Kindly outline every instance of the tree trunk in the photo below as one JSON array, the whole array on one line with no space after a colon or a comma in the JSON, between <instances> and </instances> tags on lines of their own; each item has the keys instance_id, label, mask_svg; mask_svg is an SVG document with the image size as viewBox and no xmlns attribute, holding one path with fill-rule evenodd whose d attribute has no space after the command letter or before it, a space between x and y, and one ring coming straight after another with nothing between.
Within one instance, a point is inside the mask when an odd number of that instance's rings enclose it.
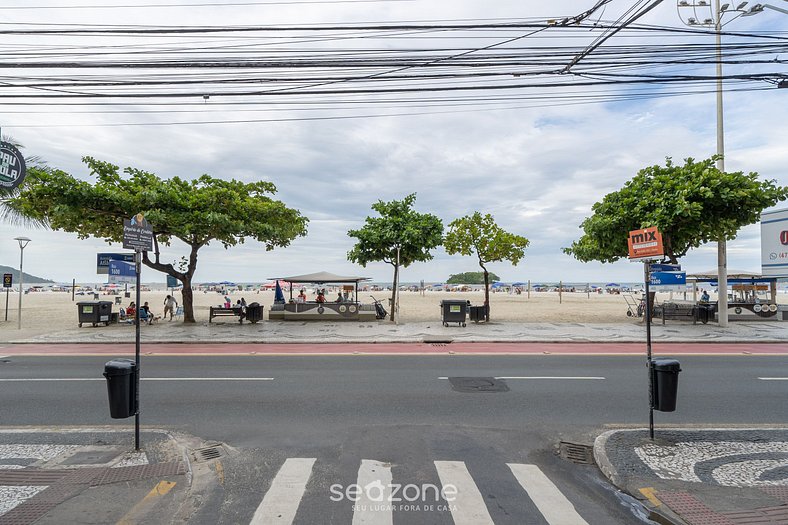
<instances>
[{"instance_id":1,"label":"tree trunk","mask_svg":"<svg viewBox=\"0 0 788 525\"><path fill-rule=\"evenodd\" d=\"M484 300L485 314L485 318L486 322L490 322L489 309L490 311L489 304L489 273L485 267L481 266L484 271L485 298Z\"/></svg>"},{"instance_id":2,"label":"tree trunk","mask_svg":"<svg viewBox=\"0 0 788 525\"><path fill-rule=\"evenodd\" d=\"M394 264L394 277L392 289L392 293L390 309L390 321L394 321L395 316L396 300L398 285L398 272L399 268L398 265Z\"/></svg>"},{"instance_id":3,"label":"tree trunk","mask_svg":"<svg viewBox=\"0 0 788 525\"><path fill-rule=\"evenodd\" d=\"M193 312L193 293L191 281L191 276L190 276L182 281L183 285L182 294L182 303L184 314L184 323L196 323Z\"/></svg>"}]
</instances>

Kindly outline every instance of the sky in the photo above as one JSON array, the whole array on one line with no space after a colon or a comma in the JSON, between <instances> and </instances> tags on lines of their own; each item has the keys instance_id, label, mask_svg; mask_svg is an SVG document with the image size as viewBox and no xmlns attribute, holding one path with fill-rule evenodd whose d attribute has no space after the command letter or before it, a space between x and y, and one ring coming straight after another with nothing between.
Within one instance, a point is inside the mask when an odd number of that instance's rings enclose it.
<instances>
[{"instance_id":1,"label":"sky","mask_svg":"<svg viewBox=\"0 0 788 525\"><path fill-rule=\"evenodd\" d=\"M494 263L488 267L504 281L635 282L642 279L642 266L624 261L611 264L580 263L560 250L581 236L579 225L603 195L618 189L643 167L664 163L664 159L706 158L716 152L714 85L614 86L605 92L623 95L645 92L655 95L588 103L593 87L564 88L585 103L561 104L556 99L497 101L496 97L553 94L548 86L458 93L475 97L471 105L422 105L406 102L413 94L309 95L309 89L283 97L198 96L188 99L111 99L108 105L55 105L52 99L13 97L30 93L20 83L96 73L125 79L138 73L118 70L79 70L15 67L0 71L0 129L25 146L23 151L85 180L91 179L80 158L88 156L153 172L164 178L210 176L247 181L268 180L276 183L277 197L309 218L308 235L270 252L253 240L227 250L217 243L201 250L195 281L261 282L270 278L321 271L367 276L376 281L391 281L392 267L379 262L363 268L346 261L353 242L346 232L362 225L374 202L417 194L415 209L439 216L445 223L475 211L492 214L501 227L531 240L520 264ZM235 34L157 39L118 35L85 36L1 34L5 29L82 27L177 26L380 25L419 21L557 20L589 10L597 0L565 0L549 2L439 0L310 2L302 1L145 0L133 8L128 0L20 1L3 2L0 47L6 58L35 61L37 53L67 54L75 49L125 49L141 62L157 55L155 48L177 45L193 59L211 45L244 46L246 57L261 57L270 49L289 49L304 58L313 50L346 49L451 48L469 50L468 58L486 52L480 48L496 43L496 51L522 45L587 47L603 30L590 28L534 40L525 28L492 34L412 31L384 38L360 38L351 30L346 38L331 40L312 34L257 37ZM787 185L788 92L764 83L726 86L724 124L727 171L753 172ZM0 264L18 267L19 249L13 238L22 234L33 239L25 250L24 271L60 282L101 282L95 268L97 252L123 251L98 239L80 240L73 234L4 223L0 225ZM403 269L401 282L443 282L452 274L480 270L474 257L450 256L440 247L431 261ZM760 226L750 225L728 244L728 268L760 271ZM758 15L732 20L725 30L788 36L788 16L768 10ZM596 54L611 46L636 46L667 42L713 44L713 35L645 37L621 32L603 43ZM666 0L638 20L639 24L685 28L686 13L679 12L675 1ZM715 268L717 248L713 243L691 251L681 262L690 273ZM615 21L630 8L650 2L613 0L588 19L593 22ZM669 67L661 71L714 75L714 61L701 65ZM784 63L735 66L737 72L788 72ZM189 252L177 241L163 251L164 260L176 261ZM145 74L187 78L193 70L144 70ZM164 275L145 268L143 281L164 282ZM487 83L529 82L529 76L481 81ZM690 95L662 97L669 89ZM61 94L66 87L37 92ZM786 59L775 52L761 57ZM297 75L306 70L294 68L286 74ZM365 76L387 69L363 70Z\"/></svg>"}]
</instances>

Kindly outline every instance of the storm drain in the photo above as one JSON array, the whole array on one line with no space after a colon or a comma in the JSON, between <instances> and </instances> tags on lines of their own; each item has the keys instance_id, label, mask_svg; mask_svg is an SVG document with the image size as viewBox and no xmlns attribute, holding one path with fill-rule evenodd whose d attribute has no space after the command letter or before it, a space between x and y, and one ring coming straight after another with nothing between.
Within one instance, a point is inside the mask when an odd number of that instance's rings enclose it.
<instances>
[{"instance_id":1,"label":"storm drain","mask_svg":"<svg viewBox=\"0 0 788 525\"><path fill-rule=\"evenodd\" d=\"M509 392L508 385L503 380L492 377L449 377L448 379L453 390L464 393L484 393Z\"/></svg>"},{"instance_id":2,"label":"storm drain","mask_svg":"<svg viewBox=\"0 0 788 525\"><path fill-rule=\"evenodd\" d=\"M192 450L192 455L196 462L205 462L214 460L219 458L224 455L224 450L221 444L216 444L209 446L200 448Z\"/></svg>"},{"instance_id":3,"label":"storm drain","mask_svg":"<svg viewBox=\"0 0 788 525\"><path fill-rule=\"evenodd\" d=\"M559 444L559 454L561 458L565 459L578 464L594 464L593 451L592 446L561 441Z\"/></svg>"}]
</instances>

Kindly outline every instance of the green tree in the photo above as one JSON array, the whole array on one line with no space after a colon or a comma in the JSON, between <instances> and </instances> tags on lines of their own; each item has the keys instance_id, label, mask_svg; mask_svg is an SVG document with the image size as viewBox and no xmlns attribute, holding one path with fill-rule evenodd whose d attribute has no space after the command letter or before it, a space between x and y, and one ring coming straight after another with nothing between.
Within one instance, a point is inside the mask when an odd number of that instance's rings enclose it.
<instances>
[{"instance_id":1,"label":"green tree","mask_svg":"<svg viewBox=\"0 0 788 525\"><path fill-rule=\"evenodd\" d=\"M53 229L77 233L80 238L99 237L109 242L123 242L123 220L142 212L154 229L154 250L152 254L144 251L142 261L146 266L174 277L183 284L182 299L184 310L184 322L195 323L193 311L192 278L196 270L199 249L216 240L226 248L243 243L247 237L264 243L267 250L289 245L296 237L305 235L308 219L295 210L267 196L276 192L275 184L265 181L246 183L234 180L227 181L203 175L193 180L184 180L178 177L163 180L153 174L134 168L125 168L123 176L114 165L85 156L84 160L96 180L95 184L78 179L60 170L33 168L17 194L6 203L9 208L22 215L43 222ZM175 265L161 260L159 244L169 245L173 238L181 239L190 249L189 255Z\"/></svg>"},{"instance_id":2,"label":"green tree","mask_svg":"<svg viewBox=\"0 0 788 525\"><path fill-rule=\"evenodd\" d=\"M717 156L697 162L689 157L682 166L676 165L667 157L665 166L651 166L643 169L621 189L607 195L592 207L593 215L585 219L581 225L584 235L563 251L584 262L594 261L612 262L628 256L627 240L629 231L646 227L657 226L662 235L666 258L674 264L691 249L710 241L733 239L740 228L758 221L760 213L765 209L788 197L788 187L777 186L774 181L758 181L758 173L721 172L714 166Z\"/></svg>"},{"instance_id":3,"label":"green tree","mask_svg":"<svg viewBox=\"0 0 788 525\"><path fill-rule=\"evenodd\" d=\"M371 262L381 261L394 266L391 318L393 322L400 266L407 267L414 262L424 262L433 258L430 251L441 244L443 229L442 221L436 215L416 212L413 207L416 197L415 193L406 196L402 201L393 200L389 202L379 201L371 206L381 217L367 217L363 228L348 231L349 236L358 240L347 256L350 261L360 264L364 267Z\"/></svg>"},{"instance_id":4,"label":"green tree","mask_svg":"<svg viewBox=\"0 0 788 525\"><path fill-rule=\"evenodd\" d=\"M484 274L485 298L484 303L487 322L490 318L489 297L489 272L486 265L492 262L508 261L515 266L524 256L524 251L530 242L524 237L505 231L496 224L492 215L475 212L471 215L456 219L449 224L449 230L444 240L444 246L447 252L452 255L457 254L468 256L476 254L480 266Z\"/></svg>"},{"instance_id":5,"label":"green tree","mask_svg":"<svg viewBox=\"0 0 788 525\"><path fill-rule=\"evenodd\" d=\"M484 284L484 272L466 272L458 274L452 274L446 282L448 284ZM489 278L492 283L501 280L495 273L491 272L489 274Z\"/></svg>"}]
</instances>

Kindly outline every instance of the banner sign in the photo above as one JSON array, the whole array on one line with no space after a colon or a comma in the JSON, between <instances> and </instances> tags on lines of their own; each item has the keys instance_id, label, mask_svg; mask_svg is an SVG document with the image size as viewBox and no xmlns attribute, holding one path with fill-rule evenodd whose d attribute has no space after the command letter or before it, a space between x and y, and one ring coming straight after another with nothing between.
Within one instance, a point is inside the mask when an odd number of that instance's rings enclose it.
<instances>
[{"instance_id":1,"label":"banner sign","mask_svg":"<svg viewBox=\"0 0 788 525\"><path fill-rule=\"evenodd\" d=\"M144 217L142 213L139 213L128 220L124 220L123 248L138 251L152 251L153 245L153 228Z\"/></svg>"},{"instance_id":2,"label":"banner sign","mask_svg":"<svg viewBox=\"0 0 788 525\"><path fill-rule=\"evenodd\" d=\"M681 271L681 264L658 263L650 264L650 272L677 272Z\"/></svg>"},{"instance_id":3,"label":"banner sign","mask_svg":"<svg viewBox=\"0 0 788 525\"><path fill-rule=\"evenodd\" d=\"M170 275L166 275L167 283L167 287L170 288L174 288L180 286L181 286L181 284L178 280L178 279Z\"/></svg>"},{"instance_id":4,"label":"banner sign","mask_svg":"<svg viewBox=\"0 0 788 525\"><path fill-rule=\"evenodd\" d=\"M108 276L108 283L136 283L136 277L135 264L124 261L113 260L109 261Z\"/></svg>"},{"instance_id":5,"label":"banner sign","mask_svg":"<svg viewBox=\"0 0 788 525\"><path fill-rule=\"evenodd\" d=\"M19 186L23 181L26 175L26 167L24 157L14 145L6 142L0 142L0 188L7 190L13 189Z\"/></svg>"},{"instance_id":6,"label":"banner sign","mask_svg":"<svg viewBox=\"0 0 788 525\"><path fill-rule=\"evenodd\" d=\"M3 276L3 287L6 288L11 288L13 283L13 275L10 273L4 273Z\"/></svg>"},{"instance_id":7,"label":"banner sign","mask_svg":"<svg viewBox=\"0 0 788 525\"><path fill-rule=\"evenodd\" d=\"M662 238L660 233L656 227L645 228L645 229L630 231L628 239L629 257L630 261L634 261L654 259L659 259L664 256L663 249Z\"/></svg>"},{"instance_id":8,"label":"banner sign","mask_svg":"<svg viewBox=\"0 0 788 525\"><path fill-rule=\"evenodd\" d=\"M761 227L762 277L788 277L788 209L761 213Z\"/></svg>"},{"instance_id":9,"label":"banner sign","mask_svg":"<svg viewBox=\"0 0 788 525\"><path fill-rule=\"evenodd\" d=\"M134 262L134 253L99 253L97 256L97 274L109 274L109 265L111 260L120 261L124 261L132 263Z\"/></svg>"},{"instance_id":10,"label":"banner sign","mask_svg":"<svg viewBox=\"0 0 788 525\"><path fill-rule=\"evenodd\" d=\"M682 291L686 290L686 272L678 272L668 271L666 272L654 272L650 274L650 286L657 291Z\"/></svg>"}]
</instances>

